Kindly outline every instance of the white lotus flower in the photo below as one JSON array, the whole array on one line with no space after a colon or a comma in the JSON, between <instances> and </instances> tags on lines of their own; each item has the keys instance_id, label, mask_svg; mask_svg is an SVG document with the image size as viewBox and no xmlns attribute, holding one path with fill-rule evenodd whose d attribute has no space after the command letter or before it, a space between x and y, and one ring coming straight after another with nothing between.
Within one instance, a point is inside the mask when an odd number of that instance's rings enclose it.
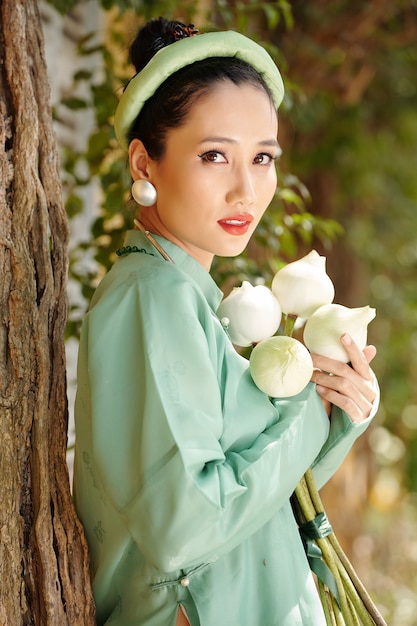
<instances>
[{"instance_id":1,"label":"white lotus flower","mask_svg":"<svg viewBox=\"0 0 417 626\"><path fill-rule=\"evenodd\" d=\"M310 381L313 371L313 364L310 354L304 345L294 338L286 336L275 336L266 339L257 344L252 351L250 358L250 371L253 379L258 388L271 397L288 397L300 393Z\"/></svg>"},{"instance_id":2,"label":"white lotus flower","mask_svg":"<svg viewBox=\"0 0 417 626\"><path fill-rule=\"evenodd\" d=\"M235 345L245 347L271 336L277 331L281 320L281 309L278 301L270 289L263 285L252 286L248 281L243 281L242 286L233 288L231 292L221 303L217 312L218 317L227 325L230 338Z\"/></svg>"},{"instance_id":3,"label":"white lotus flower","mask_svg":"<svg viewBox=\"0 0 417 626\"><path fill-rule=\"evenodd\" d=\"M367 306L356 308L350 308L337 304L328 304L319 308L307 321L304 330L303 339L310 352L314 353L347 363L349 358L340 340L343 333L348 333L358 346L360 350L364 349L367 343L367 325L375 318L376 310Z\"/></svg>"},{"instance_id":4,"label":"white lotus flower","mask_svg":"<svg viewBox=\"0 0 417 626\"><path fill-rule=\"evenodd\" d=\"M333 284L325 269L326 258L318 254L316 250L312 250L309 254L298 260L288 264L279 270L272 281L272 290L279 302L283 313L296 316L305 319L309 318L318 307L333 302L335 292Z\"/></svg>"}]
</instances>

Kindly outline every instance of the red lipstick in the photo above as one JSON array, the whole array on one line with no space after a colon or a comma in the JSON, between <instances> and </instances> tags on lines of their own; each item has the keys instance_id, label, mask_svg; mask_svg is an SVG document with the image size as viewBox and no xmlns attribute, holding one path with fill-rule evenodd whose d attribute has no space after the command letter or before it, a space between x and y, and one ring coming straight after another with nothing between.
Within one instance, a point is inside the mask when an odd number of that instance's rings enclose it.
<instances>
[{"instance_id":1,"label":"red lipstick","mask_svg":"<svg viewBox=\"0 0 417 626\"><path fill-rule=\"evenodd\" d=\"M243 214L237 214L218 220L218 224L228 233L235 236L244 235L248 230L254 218L252 214L247 213Z\"/></svg>"}]
</instances>

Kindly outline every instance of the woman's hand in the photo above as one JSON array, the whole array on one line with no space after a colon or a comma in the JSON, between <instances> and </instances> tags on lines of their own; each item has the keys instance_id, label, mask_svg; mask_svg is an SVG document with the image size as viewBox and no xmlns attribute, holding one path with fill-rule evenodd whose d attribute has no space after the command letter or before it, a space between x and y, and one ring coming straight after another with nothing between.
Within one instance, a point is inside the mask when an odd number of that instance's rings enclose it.
<instances>
[{"instance_id":1,"label":"woman's hand","mask_svg":"<svg viewBox=\"0 0 417 626\"><path fill-rule=\"evenodd\" d=\"M332 404L343 410L350 418L354 422L360 423L369 417L376 396L375 383L375 377L369 365L376 353L376 348L370 344L361 352L348 333L341 336L341 341L350 359L350 365L315 354L311 354L315 369L311 380L317 384L316 388L321 398L326 411L330 415Z\"/></svg>"}]
</instances>

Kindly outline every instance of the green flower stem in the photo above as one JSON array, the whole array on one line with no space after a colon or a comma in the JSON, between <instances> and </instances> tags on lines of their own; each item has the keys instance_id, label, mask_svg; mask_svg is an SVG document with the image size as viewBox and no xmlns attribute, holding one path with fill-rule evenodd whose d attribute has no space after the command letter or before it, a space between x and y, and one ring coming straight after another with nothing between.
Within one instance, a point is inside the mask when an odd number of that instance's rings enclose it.
<instances>
[{"instance_id":1,"label":"green flower stem","mask_svg":"<svg viewBox=\"0 0 417 626\"><path fill-rule=\"evenodd\" d=\"M317 514L324 512L324 507L317 488L315 482L312 470L309 468L304 475L305 479L306 487L307 488L313 505Z\"/></svg>"},{"instance_id":2,"label":"green flower stem","mask_svg":"<svg viewBox=\"0 0 417 626\"><path fill-rule=\"evenodd\" d=\"M339 595L340 604L340 608L346 622L346 626L354 626L354 625L350 618L350 613L345 589L335 557L334 553L326 537L322 539L316 539L316 543L321 549L324 559L332 573L336 583Z\"/></svg>"},{"instance_id":3,"label":"green flower stem","mask_svg":"<svg viewBox=\"0 0 417 626\"><path fill-rule=\"evenodd\" d=\"M350 623L345 621L344 616L341 611L334 597L331 597L331 600L336 620L336 622L337 626L350 626Z\"/></svg>"},{"instance_id":4,"label":"green flower stem","mask_svg":"<svg viewBox=\"0 0 417 626\"><path fill-rule=\"evenodd\" d=\"M338 558L343 565L351 582L356 590L361 601L366 608L367 612L374 622L366 621L366 617L362 618L365 624L374 624L377 626L387 626L387 625L369 595L339 543L333 532L328 538ZM324 507L316 486L311 468L305 474L305 483L312 502L317 513L324 512Z\"/></svg>"},{"instance_id":5,"label":"green flower stem","mask_svg":"<svg viewBox=\"0 0 417 626\"><path fill-rule=\"evenodd\" d=\"M286 314L285 318L284 335L289 336L287 337L292 337L296 320L297 320L297 316L293 314Z\"/></svg>"},{"instance_id":6,"label":"green flower stem","mask_svg":"<svg viewBox=\"0 0 417 626\"><path fill-rule=\"evenodd\" d=\"M349 612L347 602L347 598L340 574L335 560L333 551L326 537L323 539L317 539L316 542L322 551L323 557L330 569L335 579L339 594L341 605L342 613L348 616ZM295 493L304 515L307 521L312 521L316 516L316 510L312 503L307 483L307 479L305 475L300 481L295 490ZM346 626L355 626L348 622L347 621Z\"/></svg>"},{"instance_id":7,"label":"green flower stem","mask_svg":"<svg viewBox=\"0 0 417 626\"><path fill-rule=\"evenodd\" d=\"M340 575L342 579L352 611L354 616L358 616L364 626L374 626L374 622L370 616L368 611L351 580L351 579L337 555L336 556L336 560L339 570ZM355 620L354 625L357 624Z\"/></svg>"},{"instance_id":8,"label":"green flower stem","mask_svg":"<svg viewBox=\"0 0 417 626\"><path fill-rule=\"evenodd\" d=\"M370 619L356 590L338 557L329 539L334 535L330 535L322 539L316 541L323 553L323 557L333 574L335 578L342 604L342 612L345 616L347 626L356 626L357 621L348 606L348 600L346 596L346 590L349 591L350 600L366 626L373 626L373 622ZM307 522L315 518L318 513L323 512L323 506L314 483L311 470L308 470L301 480L295 491L298 503Z\"/></svg>"},{"instance_id":9,"label":"green flower stem","mask_svg":"<svg viewBox=\"0 0 417 626\"><path fill-rule=\"evenodd\" d=\"M349 605L354 622L354 625L357 626L361 626L362 624L357 614L354 606L349 598L348 597Z\"/></svg>"},{"instance_id":10,"label":"green flower stem","mask_svg":"<svg viewBox=\"0 0 417 626\"><path fill-rule=\"evenodd\" d=\"M387 625L365 588L349 560L340 545L334 533L328 537L332 545L355 588L373 621L376 626L387 626Z\"/></svg>"},{"instance_id":11,"label":"green flower stem","mask_svg":"<svg viewBox=\"0 0 417 626\"><path fill-rule=\"evenodd\" d=\"M305 474L297 486L295 490L296 497L306 521L312 521L316 516L316 512L312 504L309 492L306 481Z\"/></svg>"},{"instance_id":12,"label":"green flower stem","mask_svg":"<svg viewBox=\"0 0 417 626\"><path fill-rule=\"evenodd\" d=\"M330 595L328 591L323 584L319 579L318 583L319 593L325 616L327 626L337 626Z\"/></svg>"}]
</instances>

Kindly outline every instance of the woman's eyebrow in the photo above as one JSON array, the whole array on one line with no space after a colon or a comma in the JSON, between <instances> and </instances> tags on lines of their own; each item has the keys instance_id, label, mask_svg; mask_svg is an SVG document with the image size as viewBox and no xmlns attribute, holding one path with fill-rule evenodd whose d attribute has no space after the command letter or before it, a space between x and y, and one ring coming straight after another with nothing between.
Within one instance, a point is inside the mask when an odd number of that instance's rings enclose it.
<instances>
[{"instance_id":1,"label":"woman's eyebrow","mask_svg":"<svg viewBox=\"0 0 417 626\"><path fill-rule=\"evenodd\" d=\"M280 148L280 145L276 139L268 139L260 142L259 141L260 145L270 146L273 147Z\"/></svg>"},{"instance_id":2,"label":"woman's eyebrow","mask_svg":"<svg viewBox=\"0 0 417 626\"><path fill-rule=\"evenodd\" d=\"M203 144L204 143L216 143L214 142L229 144L235 144L239 142L234 139L229 137L215 136L210 136L202 139L199 143ZM275 147L279 149L279 142L275 139L267 139L258 141L258 145Z\"/></svg>"}]
</instances>

